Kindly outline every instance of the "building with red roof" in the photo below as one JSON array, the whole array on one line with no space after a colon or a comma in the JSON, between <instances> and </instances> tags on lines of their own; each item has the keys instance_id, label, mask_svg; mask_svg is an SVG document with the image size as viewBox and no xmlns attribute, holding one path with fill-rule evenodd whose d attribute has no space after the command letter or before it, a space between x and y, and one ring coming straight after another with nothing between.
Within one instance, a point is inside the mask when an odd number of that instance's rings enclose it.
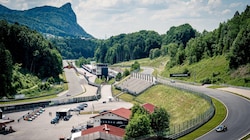
<instances>
[{"instance_id":1,"label":"building with red roof","mask_svg":"<svg viewBox=\"0 0 250 140\"><path fill-rule=\"evenodd\" d=\"M107 124L112 125L118 127L125 128L125 127L128 123L131 113L131 110L129 109L124 108L120 108L118 109L109 111L101 113L98 115L92 117L90 117L94 119L94 127L99 126L105 124Z\"/></svg>"},{"instance_id":2,"label":"building with red roof","mask_svg":"<svg viewBox=\"0 0 250 140\"><path fill-rule=\"evenodd\" d=\"M81 131L81 136L74 139L75 140L109 140L113 139L118 140L122 140L124 135L125 135L125 130L121 128L106 124L103 125L91 128Z\"/></svg>"},{"instance_id":3,"label":"building with red roof","mask_svg":"<svg viewBox=\"0 0 250 140\"><path fill-rule=\"evenodd\" d=\"M146 103L141 106L146 109L150 114L154 112L155 106L154 105L149 103Z\"/></svg>"}]
</instances>

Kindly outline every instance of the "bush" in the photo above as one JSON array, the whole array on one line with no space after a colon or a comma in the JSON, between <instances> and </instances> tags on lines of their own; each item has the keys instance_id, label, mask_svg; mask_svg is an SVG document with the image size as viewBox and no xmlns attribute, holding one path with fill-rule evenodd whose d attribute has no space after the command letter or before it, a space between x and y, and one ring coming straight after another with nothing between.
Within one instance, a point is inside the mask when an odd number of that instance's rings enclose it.
<instances>
[{"instance_id":1,"label":"bush","mask_svg":"<svg viewBox=\"0 0 250 140\"><path fill-rule=\"evenodd\" d=\"M211 82L210 78L206 78L200 81L202 82L200 83L205 84L211 84Z\"/></svg>"},{"instance_id":2,"label":"bush","mask_svg":"<svg viewBox=\"0 0 250 140\"><path fill-rule=\"evenodd\" d=\"M50 85L51 84L55 83L55 79L52 77L51 77L47 79L47 81Z\"/></svg>"},{"instance_id":3,"label":"bush","mask_svg":"<svg viewBox=\"0 0 250 140\"><path fill-rule=\"evenodd\" d=\"M124 77L128 76L130 73L128 69L125 69L124 73L123 74Z\"/></svg>"},{"instance_id":4,"label":"bush","mask_svg":"<svg viewBox=\"0 0 250 140\"><path fill-rule=\"evenodd\" d=\"M115 80L116 78L116 81L120 81L122 78L122 74L119 72L116 76Z\"/></svg>"},{"instance_id":5,"label":"bush","mask_svg":"<svg viewBox=\"0 0 250 140\"><path fill-rule=\"evenodd\" d=\"M50 83L46 82L44 83L42 83L38 85L39 89L44 90L49 90L50 88Z\"/></svg>"}]
</instances>

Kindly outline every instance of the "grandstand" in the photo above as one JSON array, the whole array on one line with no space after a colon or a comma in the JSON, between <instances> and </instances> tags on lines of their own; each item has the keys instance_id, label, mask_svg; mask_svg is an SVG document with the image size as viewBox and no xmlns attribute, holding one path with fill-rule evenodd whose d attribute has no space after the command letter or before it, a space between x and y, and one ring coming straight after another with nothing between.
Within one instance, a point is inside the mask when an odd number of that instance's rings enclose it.
<instances>
[{"instance_id":1,"label":"grandstand","mask_svg":"<svg viewBox=\"0 0 250 140\"><path fill-rule=\"evenodd\" d=\"M132 73L129 78L114 86L116 87L116 88L121 90L122 91L127 92L131 94L136 96L138 95L150 87L154 85L156 81L154 77L152 75L137 73Z\"/></svg>"}]
</instances>

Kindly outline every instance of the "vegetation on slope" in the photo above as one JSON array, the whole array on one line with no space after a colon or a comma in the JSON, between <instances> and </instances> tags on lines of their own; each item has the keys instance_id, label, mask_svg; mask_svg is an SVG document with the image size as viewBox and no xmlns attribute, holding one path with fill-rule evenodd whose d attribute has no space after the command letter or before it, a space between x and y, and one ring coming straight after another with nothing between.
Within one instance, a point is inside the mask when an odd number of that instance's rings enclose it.
<instances>
[{"instance_id":1,"label":"vegetation on slope","mask_svg":"<svg viewBox=\"0 0 250 140\"><path fill-rule=\"evenodd\" d=\"M190 73L190 77L174 78L175 79L205 84L226 84L239 86L243 86L250 87L250 69L249 65L243 66L239 68L236 70L231 70L229 67L229 62L226 58L226 57L222 55L223 56L216 56L211 58L203 59L197 63L192 64L190 65L185 63L185 64L172 67L173 68L165 69L161 74L162 76L167 77L172 73L183 73L187 72Z\"/></svg>"},{"instance_id":2,"label":"vegetation on slope","mask_svg":"<svg viewBox=\"0 0 250 140\"><path fill-rule=\"evenodd\" d=\"M18 22L19 24L27 26L32 29L40 32L43 33L56 36L69 37L78 37L93 38L93 37L84 31L77 23L76 15L75 14L71 7L71 3L67 3L60 7L60 8L49 6L36 7L28 10L21 11L8 9L2 5L0 5L0 19L2 19L6 20L11 23L15 23Z\"/></svg>"},{"instance_id":3,"label":"vegetation on slope","mask_svg":"<svg viewBox=\"0 0 250 140\"><path fill-rule=\"evenodd\" d=\"M167 86L163 85L157 85L147 90L142 94L136 97L133 96L128 94L123 94L118 97L122 99L129 102L135 103L139 101L141 103L151 103L157 106L162 107L166 109L170 116L170 123L171 125L175 125L180 124L188 120L192 119L205 112L209 107L209 103L205 100L190 93ZM114 89L111 91L116 95L120 93L121 92Z\"/></svg>"},{"instance_id":4,"label":"vegetation on slope","mask_svg":"<svg viewBox=\"0 0 250 140\"><path fill-rule=\"evenodd\" d=\"M5 21L0 21L0 31L1 29L0 38L0 60L5 63L0 63L1 67L0 72L1 73L0 78L1 83L0 90L0 97L6 96L8 97L17 94L20 90L25 89L29 89L37 85L40 90L49 89L51 82L55 82L55 81L62 72L62 58L58 51L56 50L55 46L43 38L43 36L37 32L29 29L28 27L22 26L18 24L9 24ZM48 78L51 77L49 81L42 83L42 79L46 79Z\"/></svg>"}]
</instances>

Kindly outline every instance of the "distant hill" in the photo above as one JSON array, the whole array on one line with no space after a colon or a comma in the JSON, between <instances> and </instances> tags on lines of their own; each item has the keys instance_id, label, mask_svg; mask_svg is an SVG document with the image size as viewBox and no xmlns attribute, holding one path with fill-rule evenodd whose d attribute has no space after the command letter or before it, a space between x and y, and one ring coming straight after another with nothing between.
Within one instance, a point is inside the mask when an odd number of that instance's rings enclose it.
<instances>
[{"instance_id":1,"label":"distant hill","mask_svg":"<svg viewBox=\"0 0 250 140\"><path fill-rule=\"evenodd\" d=\"M66 3L66 4L59 8L50 6L46 6L38 7L27 10L22 11L16 10L12 10L0 4L0 19L4 19L11 23L13 23L17 22L22 25L28 26L30 28L38 31L42 33L65 37L76 37L93 38L92 36L85 31L84 30L77 22L76 16L74 12L71 7L71 3Z\"/></svg>"}]
</instances>

